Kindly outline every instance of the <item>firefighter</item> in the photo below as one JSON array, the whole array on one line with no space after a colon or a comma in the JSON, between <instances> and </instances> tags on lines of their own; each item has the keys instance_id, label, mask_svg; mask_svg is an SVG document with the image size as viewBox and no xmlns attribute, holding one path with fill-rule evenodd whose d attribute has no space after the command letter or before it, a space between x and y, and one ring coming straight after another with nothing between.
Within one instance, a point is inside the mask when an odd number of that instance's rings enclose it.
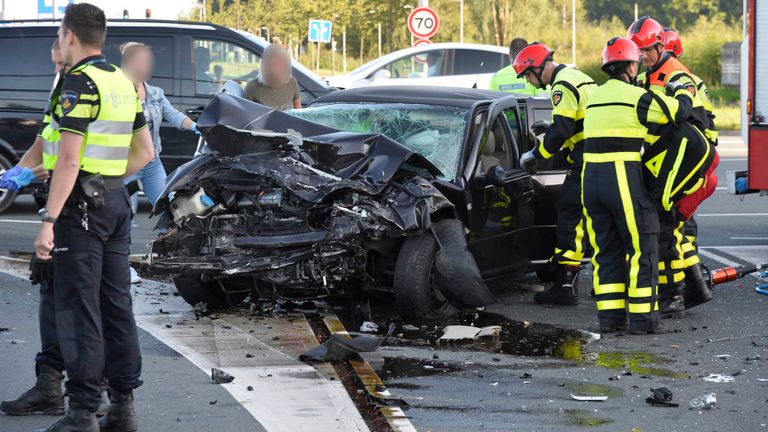
<instances>
[{"instance_id":1,"label":"firefighter","mask_svg":"<svg viewBox=\"0 0 768 432\"><path fill-rule=\"evenodd\" d=\"M526 96L534 96L547 94L546 90L541 89L531 84L524 78L518 77L513 65L511 64L495 73L490 82L490 90L503 91ZM516 38L511 41L509 49L509 61L513 63L515 58L520 51L528 45L527 40L520 38Z\"/></svg>"},{"instance_id":2,"label":"firefighter","mask_svg":"<svg viewBox=\"0 0 768 432\"><path fill-rule=\"evenodd\" d=\"M41 259L53 258L56 329L68 379L69 412L45 431L52 432L137 431L137 425L133 405L133 391L140 383L141 360L130 292L128 259L131 215L128 193L122 182L122 176L133 174L153 158L153 147L135 88L119 69L108 63L101 53L106 33L106 20L102 10L89 3L68 4L58 32L60 46L65 62L71 67L64 77L58 98L51 110L51 124L24 156L25 163L35 166L42 162L45 168L52 171L48 199L40 214L42 224L34 243L35 255ZM94 411L98 408L102 375L108 379L111 404L105 417L98 424Z\"/></svg>"},{"instance_id":3,"label":"firefighter","mask_svg":"<svg viewBox=\"0 0 768 432\"><path fill-rule=\"evenodd\" d=\"M534 295L534 301L541 304L574 305L578 304L578 277L586 243L581 202L581 176L583 141L583 124L586 107L591 93L597 86L591 78L582 72L553 61L553 51L544 44L535 42L522 49L514 59L513 66L518 77L524 77L531 84L542 89L550 84L552 105L552 123L535 148L521 155L520 164L527 169L534 169L537 160L549 159L560 151L566 161L568 170L561 192L558 212L556 248L550 262L556 266L554 283L547 289Z\"/></svg>"},{"instance_id":4,"label":"firefighter","mask_svg":"<svg viewBox=\"0 0 768 432\"><path fill-rule=\"evenodd\" d=\"M706 302L713 297L695 258L688 259L692 267L689 273L691 277L685 293L685 254L695 254L694 248L682 231L685 217L673 205L688 195L703 199L701 192L706 191L711 194L717 182L713 172L717 164L717 155L710 143L714 125L704 106L701 92L696 91L697 84L689 70L673 55L667 52L665 30L655 19L645 16L634 22L628 29L628 36L640 47L642 62L648 69L638 77L638 84L656 94L664 94L667 83L674 82L688 86L693 94L692 114L687 121L696 128L683 124L672 124L651 128L647 137L648 149L643 155L646 184L659 208L659 214L661 223L659 275L660 309L663 315L681 313L685 308L685 298L689 297L691 305ZM688 198L683 201L690 204L694 199Z\"/></svg>"},{"instance_id":5,"label":"firefighter","mask_svg":"<svg viewBox=\"0 0 768 432\"><path fill-rule=\"evenodd\" d=\"M670 92L675 96L657 95L632 85L637 75L640 54L637 45L627 38L619 37L609 40L602 54L602 70L609 75L608 81L591 93L584 121L584 142L582 196L588 236L594 251L592 261L594 269L593 280L601 332L624 330L627 308L629 312L629 331L633 334L646 334L658 332L657 275L659 221L655 207L644 187L641 154L649 125L685 120L691 112L692 96L685 87L670 83Z\"/></svg>"}]
</instances>

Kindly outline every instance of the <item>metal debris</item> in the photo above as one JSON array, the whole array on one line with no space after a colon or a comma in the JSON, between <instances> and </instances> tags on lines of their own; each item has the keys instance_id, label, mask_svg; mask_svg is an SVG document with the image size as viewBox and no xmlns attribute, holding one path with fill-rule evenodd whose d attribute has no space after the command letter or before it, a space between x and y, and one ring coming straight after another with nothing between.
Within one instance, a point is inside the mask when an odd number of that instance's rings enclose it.
<instances>
[{"instance_id":1,"label":"metal debris","mask_svg":"<svg viewBox=\"0 0 768 432\"><path fill-rule=\"evenodd\" d=\"M691 400L690 405L692 409L701 409L710 410L716 408L717 402L716 393L708 393Z\"/></svg>"},{"instance_id":2,"label":"metal debris","mask_svg":"<svg viewBox=\"0 0 768 432\"><path fill-rule=\"evenodd\" d=\"M735 378L734 377L730 375L720 374L710 374L702 379L705 381L719 383L723 383L734 382Z\"/></svg>"},{"instance_id":3,"label":"metal debris","mask_svg":"<svg viewBox=\"0 0 768 432\"><path fill-rule=\"evenodd\" d=\"M607 400L609 396L594 396L578 395L570 394L570 396L574 399L578 401L597 402L602 402Z\"/></svg>"},{"instance_id":4,"label":"metal debris","mask_svg":"<svg viewBox=\"0 0 768 432\"><path fill-rule=\"evenodd\" d=\"M652 396L645 399L647 403L654 406L675 407L679 407L679 403L672 402L673 396L673 392L669 389L665 387L661 387L655 389L651 388Z\"/></svg>"},{"instance_id":5,"label":"metal debris","mask_svg":"<svg viewBox=\"0 0 768 432\"><path fill-rule=\"evenodd\" d=\"M379 327L376 323L369 321L364 321L360 327L359 331L365 333L376 333L379 331Z\"/></svg>"},{"instance_id":6,"label":"metal debris","mask_svg":"<svg viewBox=\"0 0 768 432\"><path fill-rule=\"evenodd\" d=\"M310 362L342 361L352 359L361 359L359 353L375 351L379 346L381 342L378 338L369 335L355 334L350 334L350 338L346 334L334 333L328 340L321 345L306 352L299 357L300 361Z\"/></svg>"},{"instance_id":7,"label":"metal debris","mask_svg":"<svg viewBox=\"0 0 768 432\"><path fill-rule=\"evenodd\" d=\"M235 377L220 369L212 368L211 371L211 379L217 383L217 384L230 383L234 381Z\"/></svg>"}]
</instances>

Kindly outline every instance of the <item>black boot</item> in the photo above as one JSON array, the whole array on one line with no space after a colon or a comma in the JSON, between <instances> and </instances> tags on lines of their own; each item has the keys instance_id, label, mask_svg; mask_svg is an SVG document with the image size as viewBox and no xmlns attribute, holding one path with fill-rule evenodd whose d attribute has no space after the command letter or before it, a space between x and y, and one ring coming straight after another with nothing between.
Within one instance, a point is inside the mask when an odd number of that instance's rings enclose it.
<instances>
[{"instance_id":1,"label":"black boot","mask_svg":"<svg viewBox=\"0 0 768 432\"><path fill-rule=\"evenodd\" d=\"M631 335L643 335L663 333L664 331L660 323L658 313L654 311L647 314L630 314L629 323L629 330Z\"/></svg>"},{"instance_id":2,"label":"black boot","mask_svg":"<svg viewBox=\"0 0 768 432\"><path fill-rule=\"evenodd\" d=\"M673 315L682 313L685 309L685 306L682 292L684 284L681 282L679 283L659 285L658 287L659 291L659 314L663 316L666 315Z\"/></svg>"},{"instance_id":3,"label":"black boot","mask_svg":"<svg viewBox=\"0 0 768 432\"><path fill-rule=\"evenodd\" d=\"M712 300L713 297L711 288L708 280L704 275L702 269L702 265L699 263L685 269L685 284L684 297L685 309L689 309Z\"/></svg>"},{"instance_id":4,"label":"black boot","mask_svg":"<svg viewBox=\"0 0 768 432\"><path fill-rule=\"evenodd\" d=\"M137 420L133 404L134 398L132 392L127 394L122 394L110 388L110 400L111 402L107 414L98 421L101 432L134 432L138 431L138 427Z\"/></svg>"},{"instance_id":5,"label":"black boot","mask_svg":"<svg viewBox=\"0 0 768 432\"><path fill-rule=\"evenodd\" d=\"M89 410L78 408L70 408L69 412L55 423L46 429L38 430L34 432L99 432L99 426L95 414Z\"/></svg>"},{"instance_id":6,"label":"black boot","mask_svg":"<svg viewBox=\"0 0 768 432\"><path fill-rule=\"evenodd\" d=\"M4 401L0 404L0 408L6 415L29 415L33 414L60 415L64 415L64 403L61 386L63 374L59 371L46 365L40 364L39 366L37 380L35 386L21 395L18 399L10 401Z\"/></svg>"},{"instance_id":7,"label":"black boot","mask_svg":"<svg viewBox=\"0 0 768 432\"><path fill-rule=\"evenodd\" d=\"M534 295L534 301L539 304L566 305L578 305L578 283L579 267L571 267L561 266L560 273L557 281L547 289Z\"/></svg>"}]
</instances>

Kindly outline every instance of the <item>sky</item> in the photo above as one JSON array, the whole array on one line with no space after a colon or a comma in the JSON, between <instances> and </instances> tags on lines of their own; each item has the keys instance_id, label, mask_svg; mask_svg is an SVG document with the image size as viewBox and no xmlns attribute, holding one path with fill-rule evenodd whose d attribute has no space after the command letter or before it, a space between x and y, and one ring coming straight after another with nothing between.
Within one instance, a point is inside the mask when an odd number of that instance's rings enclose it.
<instances>
[{"instance_id":1,"label":"sky","mask_svg":"<svg viewBox=\"0 0 768 432\"><path fill-rule=\"evenodd\" d=\"M94 4L104 9L107 18L122 18L123 9L128 9L130 18L144 18L146 8L151 9L153 19L169 19L173 20L178 18L179 13L186 13L196 4L196 0L90 0L86 2ZM50 14L38 15L41 6L50 10L54 0L0 0L0 10L2 14L2 19L26 19L51 18ZM55 0L57 6L63 6L72 0ZM81 0L75 0L75 2L84 2Z\"/></svg>"}]
</instances>

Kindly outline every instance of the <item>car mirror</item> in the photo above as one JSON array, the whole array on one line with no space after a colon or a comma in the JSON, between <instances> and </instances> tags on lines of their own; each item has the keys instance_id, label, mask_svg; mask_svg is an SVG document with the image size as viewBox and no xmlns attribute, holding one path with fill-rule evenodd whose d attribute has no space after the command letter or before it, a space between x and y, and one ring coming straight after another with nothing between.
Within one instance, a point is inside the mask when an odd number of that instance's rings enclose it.
<instances>
[{"instance_id":1,"label":"car mirror","mask_svg":"<svg viewBox=\"0 0 768 432\"><path fill-rule=\"evenodd\" d=\"M373 76L373 79L387 79L391 78L391 74L388 70L384 69L379 69L381 70L376 71Z\"/></svg>"},{"instance_id":2,"label":"car mirror","mask_svg":"<svg viewBox=\"0 0 768 432\"><path fill-rule=\"evenodd\" d=\"M478 176L477 180L482 187L489 185L491 185L499 187L503 187L505 183L505 171L503 167L499 165L496 165L489 168L485 174Z\"/></svg>"}]
</instances>

